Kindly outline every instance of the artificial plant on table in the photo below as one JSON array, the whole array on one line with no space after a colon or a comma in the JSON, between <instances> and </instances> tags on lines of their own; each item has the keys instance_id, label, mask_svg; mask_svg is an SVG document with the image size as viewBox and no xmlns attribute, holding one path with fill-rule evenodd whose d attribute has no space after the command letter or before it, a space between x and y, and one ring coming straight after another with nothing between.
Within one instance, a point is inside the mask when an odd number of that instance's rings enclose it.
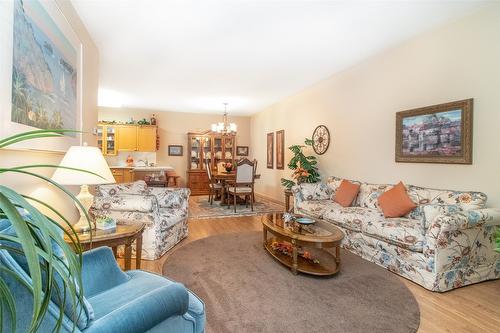
<instances>
[{"instance_id":1,"label":"artificial plant on table","mask_svg":"<svg viewBox=\"0 0 500 333\"><path fill-rule=\"evenodd\" d=\"M312 146L313 142L311 139L306 138L303 145L293 145L287 148L293 153L293 156L288 164L289 169L293 170L292 177L293 180L281 178L281 184L287 189L291 189L294 185L302 183L315 183L320 181L320 175L318 171L317 164L317 160L316 156L308 155L307 157L304 153L303 150L309 146Z\"/></svg>"},{"instance_id":2,"label":"artificial plant on table","mask_svg":"<svg viewBox=\"0 0 500 333\"><path fill-rule=\"evenodd\" d=\"M0 331L4 325L4 320L8 317L11 323L10 328L12 332L16 332L16 308L14 296L9 287L6 277L10 277L26 287L33 296L33 309L29 321L29 332L37 332L49 307L51 299L57 298L61 301L60 309L69 303L74 312L73 318L79 317L78 306L83 300L83 292L81 272L82 265L81 248L77 234L67 219L53 207L42 200L18 193L13 189L0 184L0 219L8 219L14 232L8 233L0 233L0 250L5 250L24 257L27 265L30 282L18 273L0 263ZM79 169L46 164L29 165L0 168L0 174L26 175L48 182L63 192L80 206L89 220L88 215L74 195L62 186L47 177L32 171L41 168L64 168L95 174L91 172ZM78 131L59 129L53 130L35 130L0 139L0 149L8 147L18 142L47 137L61 137L65 133ZM35 202L45 207L59 217L64 225L61 225L53 219L43 214L29 202ZM53 331L60 331L64 316L64 312L60 312L55 316L58 318ZM68 236L77 253L64 241L64 233Z\"/></svg>"}]
</instances>

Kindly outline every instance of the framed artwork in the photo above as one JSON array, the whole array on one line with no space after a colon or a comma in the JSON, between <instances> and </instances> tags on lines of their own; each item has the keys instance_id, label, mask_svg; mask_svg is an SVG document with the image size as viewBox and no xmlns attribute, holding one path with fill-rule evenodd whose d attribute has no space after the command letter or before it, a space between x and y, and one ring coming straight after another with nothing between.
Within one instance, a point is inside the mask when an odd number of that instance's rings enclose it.
<instances>
[{"instance_id":1,"label":"framed artwork","mask_svg":"<svg viewBox=\"0 0 500 333\"><path fill-rule=\"evenodd\" d=\"M452 102L399 112L396 115L396 149L395 156L396 162L446 163L463 164L472 164L472 141L473 99Z\"/></svg>"},{"instance_id":2,"label":"framed artwork","mask_svg":"<svg viewBox=\"0 0 500 333\"><path fill-rule=\"evenodd\" d=\"M274 148L274 134L273 132L267 134L267 168L272 169L274 168L273 160Z\"/></svg>"},{"instance_id":3,"label":"framed artwork","mask_svg":"<svg viewBox=\"0 0 500 333\"><path fill-rule=\"evenodd\" d=\"M281 130L276 132L276 168L282 170L284 169L284 164L285 166L284 159L284 143L285 131Z\"/></svg>"},{"instance_id":4,"label":"framed artwork","mask_svg":"<svg viewBox=\"0 0 500 333\"><path fill-rule=\"evenodd\" d=\"M171 156L183 156L183 146L181 145L168 145L168 155Z\"/></svg>"},{"instance_id":5,"label":"framed artwork","mask_svg":"<svg viewBox=\"0 0 500 333\"><path fill-rule=\"evenodd\" d=\"M82 130L82 44L66 19L55 1L30 1L13 0L0 2L0 12L6 13L0 23L0 44L4 46L0 52L0 131L2 137L36 129L67 129ZM72 145L81 145L81 134L71 133L62 138L49 138L20 143L12 146L14 148L59 151L65 151Z\"/></svg>"},{"instance_id":6,"label":"framed artwork","mask_svg":"<svg viewBox=\"0 0 500 333\"><path fill-rule=\"evenodd\" d=\"M236 155L239 156L248 156L249 154L249 147L247 146L237 146L236 149Z\"/></svg>"}]
</instances>

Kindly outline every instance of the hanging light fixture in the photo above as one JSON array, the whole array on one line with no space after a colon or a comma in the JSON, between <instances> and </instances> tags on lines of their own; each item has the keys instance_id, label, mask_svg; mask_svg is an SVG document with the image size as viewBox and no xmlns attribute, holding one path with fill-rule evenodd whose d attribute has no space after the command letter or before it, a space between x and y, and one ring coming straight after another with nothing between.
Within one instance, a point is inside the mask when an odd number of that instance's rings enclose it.
<instances>
[{"instance_id":1,"label":"hanging light fixture","mask_svg":"<svg viewBox=\"0 0 500 333\"><path fill-rule=\"evenodd\" d=\"M234 123L230 123L228 122L227 109L227 104L229 103L223 103L224 105L224 109L223 122L215 123L211 125L211 130L214 132L220 133L224 135L233 134L237 133L237 125Z\"/></svg>"}]
</instances>

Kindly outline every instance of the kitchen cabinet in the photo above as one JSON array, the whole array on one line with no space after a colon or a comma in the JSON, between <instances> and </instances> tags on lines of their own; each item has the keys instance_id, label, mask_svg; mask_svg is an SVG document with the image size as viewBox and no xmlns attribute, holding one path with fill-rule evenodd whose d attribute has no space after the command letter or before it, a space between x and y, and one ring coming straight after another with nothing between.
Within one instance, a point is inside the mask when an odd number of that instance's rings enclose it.
<instances>
[{"instance_id":1,"label":"kitchen cabinet","mask_svg":"<svg viewBox=\"0 0 500 333\"><path fill-rule=\"evenodd\" d=\"M117 155L118 151L128 151L155 152L157 149L157 126L153 125L118 124L104 123L99 123L97 129L98 141L98 145L104 155Z\"/></svg>"},{"instance_id":2,"label":"kitchen cabinet","mask_svg":"<svg viewBox=\"0 0 500 333\"><path fill-rule=\"evenodd\" d=\"M116 183L126 183L133 182L134 180L134 170L129 168L121 168L117 167L119 168L110 168L113 175L115 179Z\"/></svg>"},{"instance_id":3,"label":"kitchen cabinet","mask_svg":"<svg viewBox=\"0 0 500 333\"><path fill-rule=\"evenodd\" d=\"M99 124L97 128L97 144L103 155L117 155L117 126L111 125Z\"/></svg>"},{"instance_id":4,"label":"kitchen cabinet","mask_svg":"<svg viewBox=\"0 0 500 333\"><path fill-rule=\"evenodd\" d=\"M156 144L157 134L157 126L139 126L137 130L138 130L137 139L137 150L145 152L152 152L156 151L157 143Z\"/></svg>"}]
</instances>

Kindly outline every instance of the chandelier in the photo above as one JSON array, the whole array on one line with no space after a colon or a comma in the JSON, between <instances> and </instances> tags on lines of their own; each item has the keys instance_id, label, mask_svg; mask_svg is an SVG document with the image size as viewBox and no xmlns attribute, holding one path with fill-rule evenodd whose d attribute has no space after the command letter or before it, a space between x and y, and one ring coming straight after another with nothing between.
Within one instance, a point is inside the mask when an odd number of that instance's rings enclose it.
<instances>
[{"instance_id":1,"label":"chandelier","mask_svg":"<svg viewBox=\"0 0 500 333\"><path fill-rule=\"evenodd\" d=\"M237 125L234 123L230 123L228 122L227 109L227 104L229 103L223 103L224 107L223 122L215 123L211 125L211 131L219 133L225 135L231 134L235 134L237 131Z\"/></svg>"}]
</instances>

